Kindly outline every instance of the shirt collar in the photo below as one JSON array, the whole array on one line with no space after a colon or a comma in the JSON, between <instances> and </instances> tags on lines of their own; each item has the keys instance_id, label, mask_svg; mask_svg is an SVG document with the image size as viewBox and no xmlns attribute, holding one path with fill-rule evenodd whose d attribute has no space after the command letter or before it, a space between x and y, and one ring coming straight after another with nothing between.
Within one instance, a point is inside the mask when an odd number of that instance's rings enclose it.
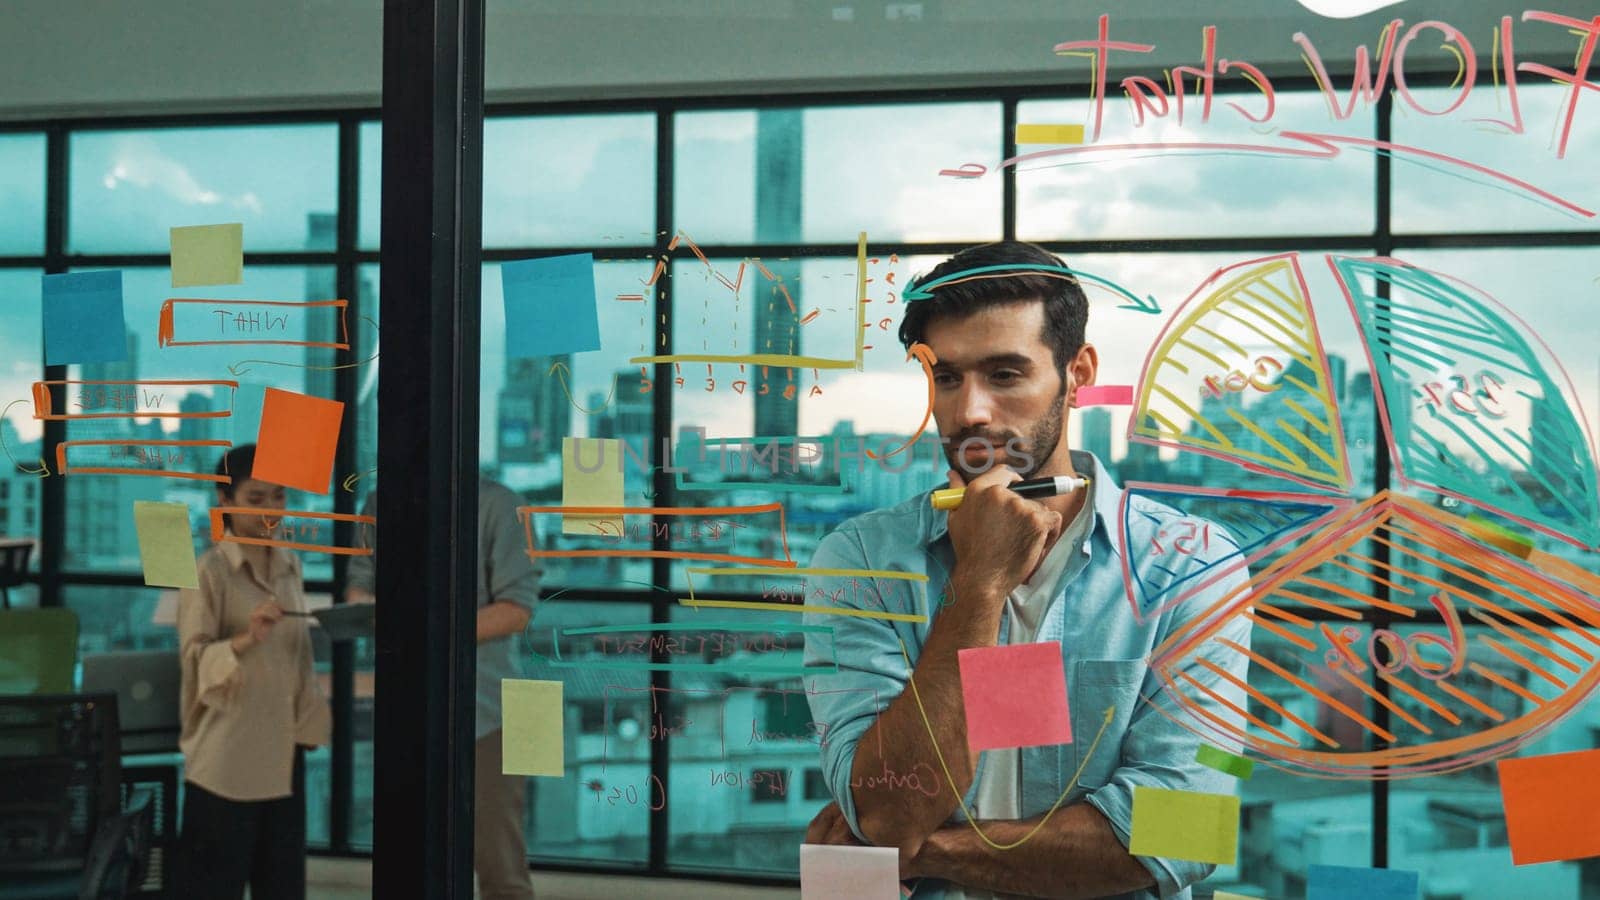
<instances>
[{"instance_id":1,"label":"shirt collar","mask_svg":"<svg viewBox=\"0 0 1600 900\"><path fill-rule=\"evenodd\" d=\"M244 545L231 541L223 541L216 543L224 558L228 562L230 570L237 571L248 563L248 558L244 551ZM273 572L284 571L283 567L291 564L293 559L292 554L283 548L274 546L266 547L270 558L270 567ZM262 573L254 573L259 577Z\"/></svg>"},{"instance_id":2,"label":"shirt collar","mask_svg":"<svg viewBox=\"0 0 1600 900\"><path fill-rule=\"evenodd\" d=\"M1096 455L1085 451L1074 450L1070 452L1074 470L1081 475L1087 475L1091 480L1090 488L1095 520L1088 536L1091 540L1095 532L1101 532L1114 553L1121 556L1123 549L1115 523L1120 520L1121 490ZM925 521L925 531L929 543L945 538L948 530L948 511L933 509L926 499L921 499L921 508L928 517Z\"/></svg>"}]
</instances>

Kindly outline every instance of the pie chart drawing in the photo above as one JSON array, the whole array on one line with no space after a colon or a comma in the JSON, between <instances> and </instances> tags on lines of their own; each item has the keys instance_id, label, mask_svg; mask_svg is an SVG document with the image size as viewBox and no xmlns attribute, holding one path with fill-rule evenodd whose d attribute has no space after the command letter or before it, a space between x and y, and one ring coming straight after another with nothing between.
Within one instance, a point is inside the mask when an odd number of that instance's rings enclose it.
<instances>
[{"instance_id":1,"label":"pie chart drawing","mask_svg":"<svg viewBox=\"0 0 1600 900\"><path fill-rule=\"evenodd\" d=\"M1600 532L1594 447L1571 383L1546 345L1497 299L1458 281L1395 259L1325 255L1370 367L1373 405L1392 469L1391 488L1364 499L1356 497L1333 380L1298 253L1246 261L1217 271L1186 300L1154 343L1136 394L1127 438L1227 461L1242 471L1239 489L1129 483L1123 529L1153 501L1202 517L1222 534L1157 535L1143 569L1123 560L1128 603L1141 620L1185 603L1210 603L1185 614L1150 656L1168 710L1192 729L1292 771L1332 778L1389 779L1456 771L1508 753L1543 733L1584 701L1600 682L1600 578L1593 575ZM1234 641L1241 617L1250 621L1256 641ZM1240 655L1249 659L1248 683L1230 674Z\"/></svg>"}]
</instances>

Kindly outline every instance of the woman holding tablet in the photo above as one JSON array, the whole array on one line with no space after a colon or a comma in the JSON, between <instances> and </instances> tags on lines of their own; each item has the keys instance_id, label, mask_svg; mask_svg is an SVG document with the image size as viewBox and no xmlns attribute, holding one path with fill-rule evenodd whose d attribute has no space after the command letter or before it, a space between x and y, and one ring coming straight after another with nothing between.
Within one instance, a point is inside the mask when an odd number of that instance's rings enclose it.
<instances>
[{"instance_id":1,"label":"woman holding tablet","mask_svg":"<svg viewBox=\"0 0 1600 900\"><path fill-rule=\"evenodd\" d=\"M180 592L177 622L183 671L181 697L182 728L180 744L186 763L178 895L188 898L240 898L247 883L253 900L304 900L305 892L304 749L328 742L331 725L329 708L314 676L308 621L302 614L306 607L300 560L285 548L223 540L198 559L198 588ZM285 487L251 478L256 447L245 445L230 450L219 463L217 474L232 475L232 482L218 487L217 500L221 506L261 508L266 515L229 514L225 520L229 536L270 540L277 536L286 502Z\"/></svg>"}]
</instances>

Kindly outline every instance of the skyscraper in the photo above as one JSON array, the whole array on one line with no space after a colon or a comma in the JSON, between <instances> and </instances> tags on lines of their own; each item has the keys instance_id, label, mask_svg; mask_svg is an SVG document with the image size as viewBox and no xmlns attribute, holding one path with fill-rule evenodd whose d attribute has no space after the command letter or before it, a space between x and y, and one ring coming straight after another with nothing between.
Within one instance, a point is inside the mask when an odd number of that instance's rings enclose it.
<instances>
[{"instance_id":1,"label":"skyscraper","mask_svg":"<svg viewBox=\"0 0 1600 900\"><path fill-rule=\"evenodd\" d=\"M1110 411L1102 407L1091 407L1081 411L1081 420L1082 448L1093 454L1105 464L1111 465L1111 423L1112 417Z\"/></svg>"},{"instance_id":2,"label":"skyscraper","mask_svg":"<svg viewBox=\"0 0 1600 900\"><path fill-rule=\"evenodd\" d=\"M516 359L508 358L506 362L505 385L497 399L496 440L498 459L501 464L542 462L551 456L560 454L562 438L571 435L573 408L558 376L548 371L556 362L571 367L571 353L557 356Z\"/></svg>"},{"instance_id":3,"label":"skyscraper","mask_svg":"<svg viewBox=\"0 0 1600 900\"><path fill-rule=\"evenodd\" d=\"M330 368L336 364L337 351L331 348L304 347L305 394L332 400L336 394L335 384L337 371ZM332 267L311 267L306 270L304 299L308 301L338 299L336 273ZM336 213L312 212L307 215L307 248L327 248L335 245L337 222ZM303 340L309 342L336 342L338 335L336 320L321 310L308 310L303 317L305 322ZM346 322L348 328L354 329L354 323Z\"/></svg>"},{"instance_id":4,"label":"skyscraper","mask_svg":"<svg viewBox=\"0 0 1600 900\"><path fill-rule=\"evenodd\" d=\"M755 198L756 202L755 235L759 243L794 243L802 240L803 155L803 111L798 109L758 110L757 117ZM778 281L770 284L764 277L758 279L754 299L754 353L798 354L802 351L799 324L800 292L798 261L771 260L764 263ZM754 432L756 436L794 436L798 430L798 401L802 393L793 368L757 366L750 379L754 403Z\"/></svg>"}]
</instances>

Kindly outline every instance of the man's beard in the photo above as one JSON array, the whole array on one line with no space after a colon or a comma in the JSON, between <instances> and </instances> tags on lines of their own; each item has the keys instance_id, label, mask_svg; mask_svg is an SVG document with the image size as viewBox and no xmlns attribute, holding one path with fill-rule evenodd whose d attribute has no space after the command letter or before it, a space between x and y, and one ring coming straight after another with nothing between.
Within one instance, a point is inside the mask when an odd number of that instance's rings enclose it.
<instances>
[{"instance_id":1,"label":"man's beard","mask_svg":"<svg viewBox=\"0 0 1600 900\"><path fill-rule=\"evenodd\" d=\"M1027 465L1013 465L1010 450L1018 436L1016 432L991 433L978 428L965 430L949 438L943 449L951 469L961 473L969 481L981 472L974 471L965 465L961 445L963 441L982 439L990 450L989 468L997 464L1011 465L1023 479L1032 478L1054 453L1061 439L1064 424L1063 403L1065 396L1065 379L1062 388L1047 414L1035 421L1029 429L1027 442L1016 448L1018 456L1027 458Z\"/></svg>"}]
</instances>

